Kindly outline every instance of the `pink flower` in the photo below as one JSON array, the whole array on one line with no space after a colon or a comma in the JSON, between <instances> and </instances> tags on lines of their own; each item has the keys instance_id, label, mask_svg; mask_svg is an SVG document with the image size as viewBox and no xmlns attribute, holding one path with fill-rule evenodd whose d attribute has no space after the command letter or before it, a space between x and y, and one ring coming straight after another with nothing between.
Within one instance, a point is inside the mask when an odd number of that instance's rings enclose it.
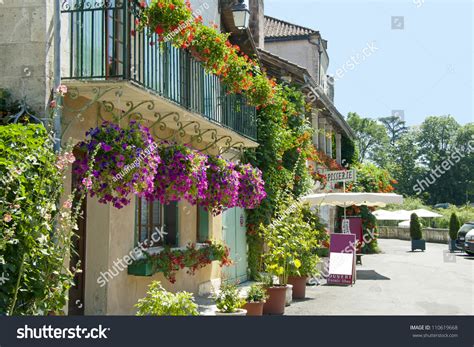
<instances>
[{"instance_id":1,"label":"pink flower","mask_svg":"<svg viewBox=\"0 0 474 347\"><path fill-rule=\"evenodd\" d=\"M92 183L93 185L91 178L87 177L82 180L82 183L88 190L92 188Z\"/></svg>"},{"instance_id":2,"label":"pink flower","mask_svg":"<svg viewBox=\"0 0 474 347\"><path fill-rule=\"evenodd\" d=\"M12 219L12 218L11 214L7 214L9 213L5 214L3 220L5 221L3 222L9 223Z\"/></svg>"},{"instance_id":3,"label":"pink flower","mask_svg":"<svg viewBox=\"0 0 474 347\"><path fill-rule=\"evenodd\" d=\"M65 201L63 205L63 208L67 209L71 209L72 207L72 201L68 199L68 200Z\"/></svg>"},{"instance_id":4,"label":"pink flower","mask_svg":"<svg viewBox=\"0 0 474 347\"><path fill-rule=\"evenodd\" d=\"M62 96L64 96L68 91L67 86L63 85L61 85L57 88L56 92L60 94Z\"/></svg>"},{"instance_id":5,"label":"pink flower","mask_svg":"<svg viewBox=\"0 0 474 347\"><path fill-rule=\"evenodd\" d=\"M55 100L52 100L50 103L50 108L53 109L57 107L57 104Z\"/></svg>"}]
</instances>

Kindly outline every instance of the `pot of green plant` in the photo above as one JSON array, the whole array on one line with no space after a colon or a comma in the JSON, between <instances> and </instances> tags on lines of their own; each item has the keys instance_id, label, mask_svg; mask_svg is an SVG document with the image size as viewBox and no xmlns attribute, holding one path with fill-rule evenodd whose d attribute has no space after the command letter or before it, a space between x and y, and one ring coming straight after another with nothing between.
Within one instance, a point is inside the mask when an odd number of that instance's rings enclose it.
<instances>
[{"instance_id":1,"label":"pot of green plant","mask_svg":"<svg viewBox=\"0 0 474 347\"><path fill-rule=\"evenodd\" d=\"M267 294L265 289L262 284L253 284L250 288L247 294L246 301L244 308L247 312L247 316L263 316L263 307L265 303L267 298Z\"/></svg>"},{"instance_id":2,"label":"pot of green plant","mask_svg":"<svg viewBox=\"0 0 474 347\"><path fill-rule=\"evenodd\" d=\"M450 242L449 243L449 249L452 253L458 250L456 243L458 232L461 226L460 223L459 219L456 214L456 213L453 212L450 218L449 229Z\"/></svg>"},{"instance_id":3,"label":"pot of green plant","mask_svg":"<svg viewBox=\"0 0 474 347\"><path fill-rule=\"evenodd\" d=\"M289 276L288 281L289 285L293 286L292 294L292 298L295 299L304 299L306 296L306 284L308 277L309 276Z\"/></svg>"},{"instance_id":4,"label":"pot of green plant","mask_svg":"<svg viewBox=\"0 0 474 347\"><path fill-rule=\"evenodd\" d=\"M274 278L273 274L269 273L261 273L260 276L260 280L262 281L264 290L265 290L267 299L263 306L263 314L272 315L281 315L284 313L286 304L287 286L286 284L277 284L274 282Z\"/></svg>"},{"instance_id":5,"label":"pot of green plant","mask_svg":"<svg viewBox=\"0 0 474 347\"><path fill-rule=\"evenodd\" d=\"M412 252L416 250L420 250L425 251L426 249L426 244L425 240L422 239L422 236L421 225L418 217L415 213L411 215L410 225L411 245Z\"/></svg>"},{"instance_id":6,"label":"pot of green plant","mask_svg":"<svg viewBox=\"0 0 474 347\"><path fill-rule=\"evenodd\" d=\"M293 299L304 299L306 296L306 284L309 276L314 275L318 273L317 266L319 262L319 258L316 252L311 250L307 250L305 251L301 251L299 259L295 261L291 264L289 273L288 282L289 284L293 285Z\"/></svg>"},{"instance_id":7,"label":"pot of green plant","mask_svg":"<svg viewBox=\"0 0 474 347\"><path fill-rule=\"evenodd\" d=\"M278 286L266 287L268 298L264 305L263 310L263 314L276 315L281 315L284 313L286 304L286 297L287 287L286 285Z\"/></svg>"},{"instance_id":8,"label":"pot of green plant","mask_svg":"<svg viewBox=\"0 0 474 347\"><path fill-rule=\"evenodd\" d=\"M216 316L247 316L247 311L241 307L245 304L245 300L240 297L240 292L235 284L222 284L219 291L214 297L218 311L216 311Z\"/></svg>"}]
</instances>

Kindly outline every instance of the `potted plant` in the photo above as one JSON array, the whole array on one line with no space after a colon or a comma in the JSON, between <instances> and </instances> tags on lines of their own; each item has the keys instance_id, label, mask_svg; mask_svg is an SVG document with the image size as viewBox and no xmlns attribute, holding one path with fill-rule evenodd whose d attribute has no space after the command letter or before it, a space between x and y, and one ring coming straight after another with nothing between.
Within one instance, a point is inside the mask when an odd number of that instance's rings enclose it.
<instances>
[{"instance_id":1,"label":"potted plant","mask_svg":"<svg viewBox=\"0 0 474 347\"><path fill-rule=\"evenodd\" d=\"M199 316L198 307L194 300L193 294L186 292L181 292L175 293L167 292L161 285L160 281L154 281L149 287L147 294L144 298L139 300L135 306L138 309L137 316Z\"/></svg>"},{"instance_id":2,"label":"potted plant","mask_svg":"<svg viewBox=\"0 0 474 347\"><path fill-rule=\"evenodd\" d=\"M425 251L426 249L426 244L425 240L422 239L422 234L421 225L418 217L415 213L411 215L410 225L411 245L412 251L419 250Z\"/></svg>"},{"instance_id":3,"label":"potted plant","mask_svg":"<svg viewBox=\"0 0 474 347\"><path fill-rule=\"evenodd\" d=\"M275 283L274 279L272 274L265 274L261 276L262 282L267 295L267 299L263 307L263 313L273 315L280 315L284 313L286 304L286 299L287 287L286 283L284 284Z\"/></svg>"},{"instance_id":4,"label":"potted plant","mask_svg":"<svg viewBox=\"0 0 474 347\"><path fill-rule=\"evenodd\" d=\"M317 275L317 266L319 262L318 248L329 239L324 226L321 222L317 214L312 211L309 205L306 204L301 206L293 212L299 223L295 223L294 236L298 241L296 251L298 255L298 259L293 262L289 272L288 283L293 286L292 295L292 299L304 299L306 295L306 284L309 276Z\"/></svg>"},{"instance_id":5,"label":"potted plant","mask_svg":"<svg viewBox=\"0 0 474 347\"><path fill-rule=\"evenodd\" d=\"M460 223L459 219L454 211L451 215L450 219L449 228L449 233L450 239L449 248L451 252L454 252L459 249L457 248L456 243L458 232L461 226Z\"/></svg>"},{"instance_id":6,"label":"potted plant","mask_svg":"<svg viewBox=\"0 0 474 347\"><path fill-rule=\"evenodd\" d=\"M306 296L306 284L309 277L317 274L317 266L319 262L319 258L316 253L309 251L301 254L300 259L301 264L300 267L292 267L288 279L288 283L293 286L292 295L292 299L304 299Z\"/></svg>"},{"instance_id":7,"label":"potted plant","mask_svg":"<svg viewBox=\"0 0 474 347\"><path fill-rule=\"evenodd\" d=\"M246 316L248 312L244 309L242 309L246 301L240 297L240 292L235 284L224 284L220 286L220 290L214 297L218 311L216 313L217 316Z\"/></svg>"},{"instance_id":8,"label":"potted plant","mask_svg":"<svg viewBox=\"0 0 474 347\"><path fill-rule=\"evenodd\" d=\"M253 284L248 291L246 299L246 303L244 307L247 311L247 316L263 316L263 307L265 303L268 296L265 289L262 284Z\"/></svg>"}]
</instances>

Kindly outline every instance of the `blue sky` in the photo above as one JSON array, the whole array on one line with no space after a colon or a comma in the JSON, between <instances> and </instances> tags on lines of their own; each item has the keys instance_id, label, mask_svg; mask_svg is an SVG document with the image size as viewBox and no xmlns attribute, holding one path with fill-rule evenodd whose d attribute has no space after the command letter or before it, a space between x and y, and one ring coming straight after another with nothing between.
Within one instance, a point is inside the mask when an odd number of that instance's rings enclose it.
<instances>
[{"instance_id":1,"label":"blue sky","mask_svg":"<svg viewBox=\"0 0 474 347\"><path fill-rule=\"evenodd\" d=\"M361 53L364 47L373 42L377 50L346 73L335 84L335 104L344 116L351 111L356 112L363 116L376 118L391 115L393 110L403 110L408 125L419 125L427 116L451 114L462 124L474 121L473 64L474 0L380 0L376 1L348 0L265 0L265 14L318 30L327 41L330 60L329 71L332 75L357 53ZM392 30L392 16L404 16L404 29ZM394 25L400 29L400 19Z\"/></svg>"}]
</instances>

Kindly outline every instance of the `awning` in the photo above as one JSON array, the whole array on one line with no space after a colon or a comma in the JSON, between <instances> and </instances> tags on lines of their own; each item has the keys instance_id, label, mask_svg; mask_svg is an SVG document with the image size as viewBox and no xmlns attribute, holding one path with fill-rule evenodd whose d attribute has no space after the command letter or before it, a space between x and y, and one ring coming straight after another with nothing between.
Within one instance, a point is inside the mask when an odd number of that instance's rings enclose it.
<instances>
[{"instance_id":1,"label":"awning","mask_svg":"<svg viewBox=\"0 0 474 347\"><path fill-rule=\"evenodd\" d=\"M394 211L378 210L373 213L377 220L392 221L407 221L411 219L411 216L414 212L420 218L440 218L444 216L424 209L420 209L416 210L409 211L403 210Z\"/></svg>"},{"instance_id":2,"label":"awning","mask_svg":"<svg viewBox=\"0 0 474 347\"><path fill-rule=\"evenodd\" d=\"M348 207L353 205L358 206L366 205L367 206L374 207L378 206L383 207L389 204L403 204L403 196L391 193L322 193L320 194L314 194L303 197L302 200L309 203L314 206L326 205L344 207Z\"/></svg>"}]
</instances>

